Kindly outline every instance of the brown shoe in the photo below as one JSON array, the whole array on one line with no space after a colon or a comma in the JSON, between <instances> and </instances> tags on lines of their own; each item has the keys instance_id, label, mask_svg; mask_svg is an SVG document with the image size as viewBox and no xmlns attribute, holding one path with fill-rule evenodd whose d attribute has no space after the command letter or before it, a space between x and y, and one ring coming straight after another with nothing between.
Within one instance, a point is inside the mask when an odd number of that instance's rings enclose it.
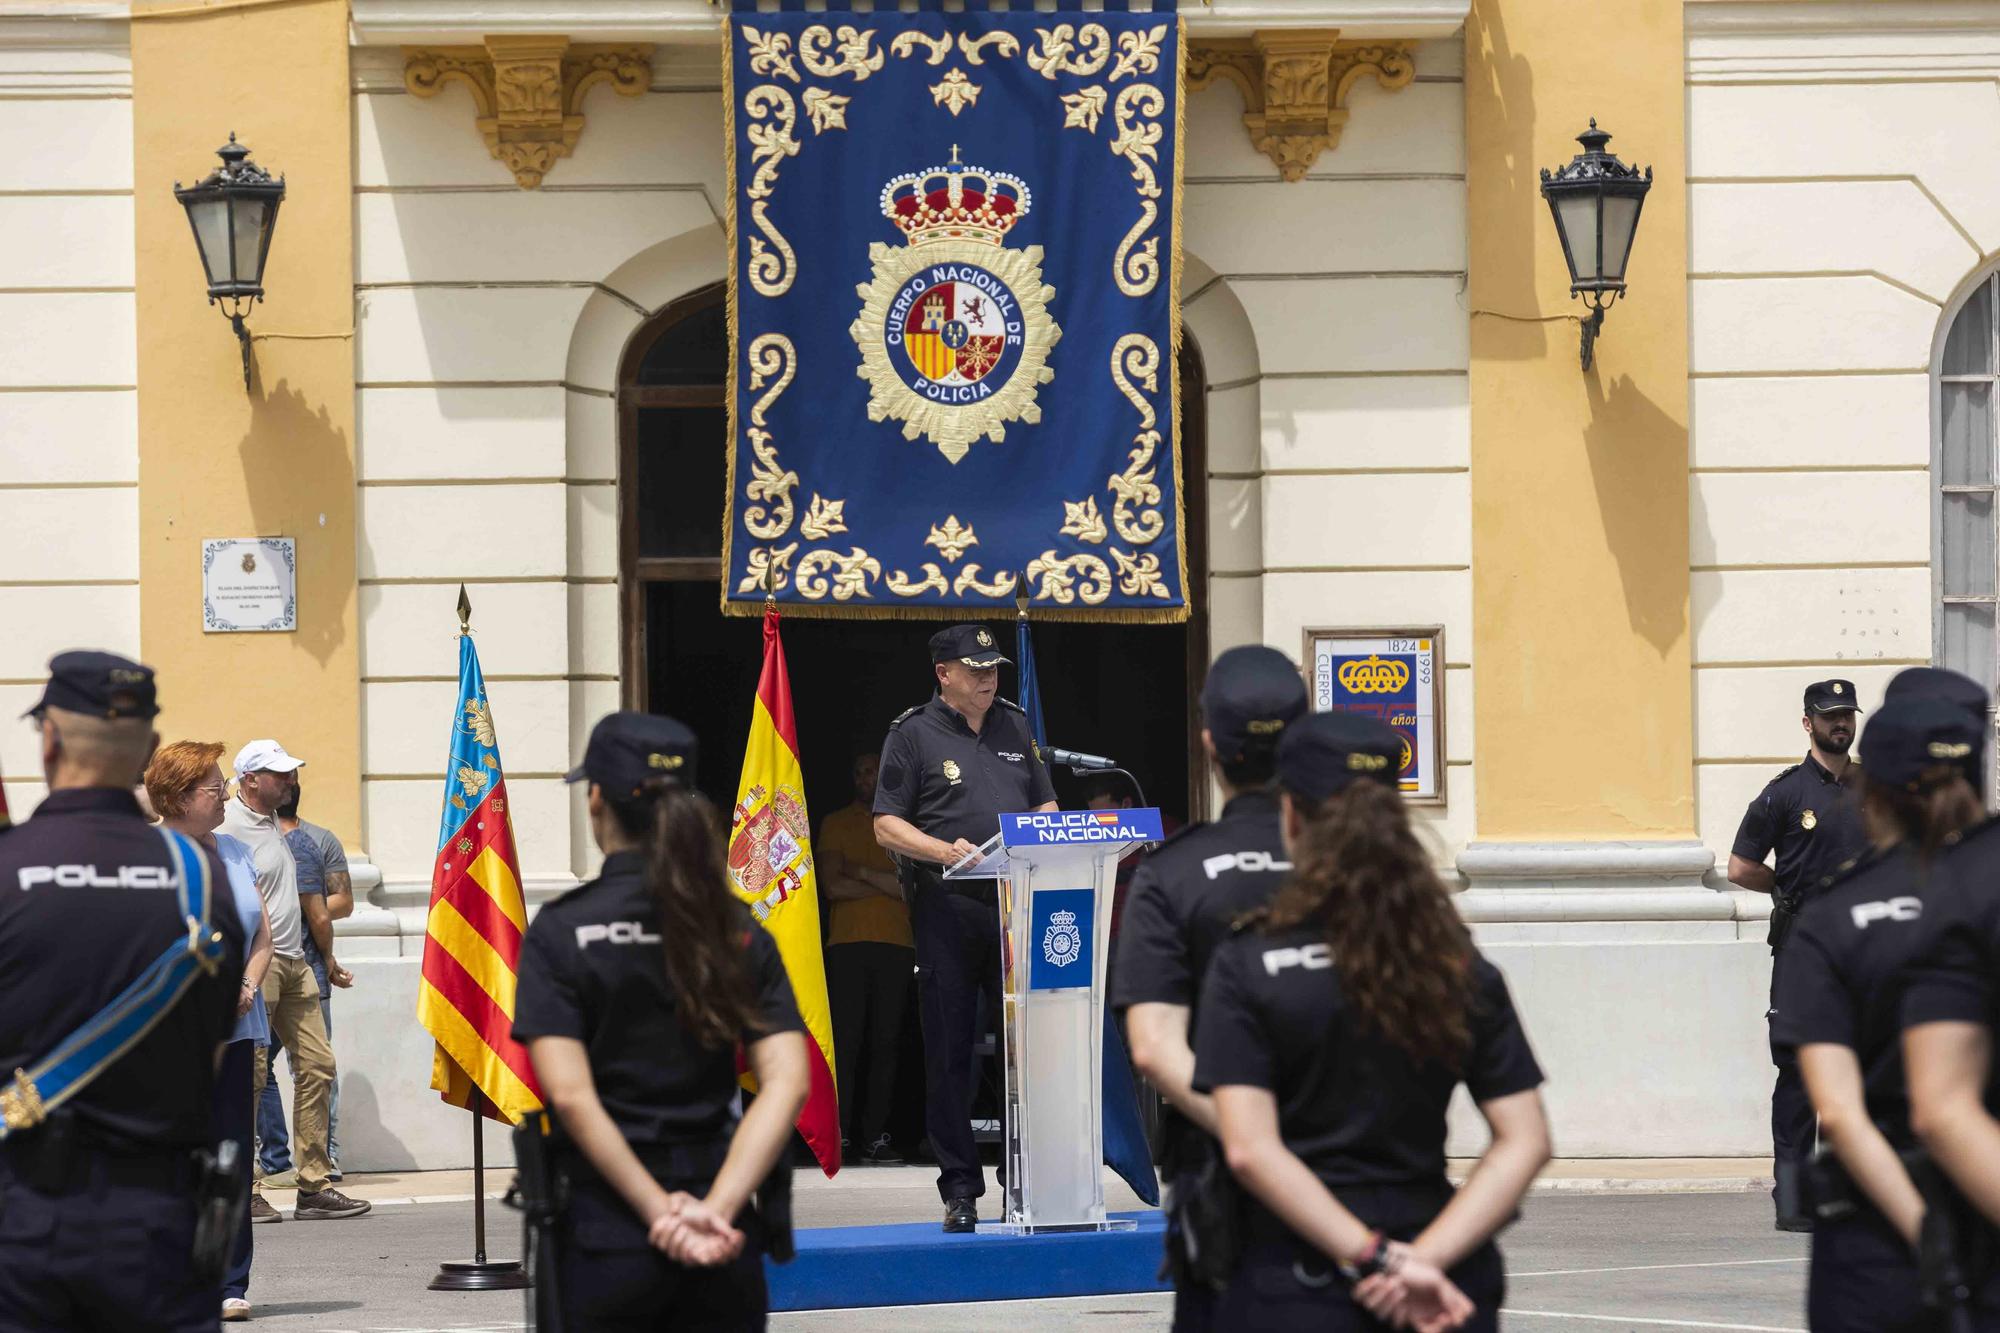
<instances>
[{"instance_id":1,"label":"brown shoe","mask_svg":"<svg viewBox=\"0 0 2000 1333\"><path fill-rule=\"evenodd\" d=\"M328 1220L354 1217L368 1212L373 1205L369 1202L350 1199L329 1186L314 1193L302 1193L298 1196L293 1216L297 1220Z\"/></svg>"},{"instance_id":2,"label":"brown shoe","mask_svg":"<svg viewBox=\"0 0 2000 1333\"><path fill-rule=\"evenodd\" d=\"M252 1192L249 1208L249 1215L252 1223L276 1223L284 1221L283 1215L270 1204L261 1193Z\"/></svg>"}]
</instances>

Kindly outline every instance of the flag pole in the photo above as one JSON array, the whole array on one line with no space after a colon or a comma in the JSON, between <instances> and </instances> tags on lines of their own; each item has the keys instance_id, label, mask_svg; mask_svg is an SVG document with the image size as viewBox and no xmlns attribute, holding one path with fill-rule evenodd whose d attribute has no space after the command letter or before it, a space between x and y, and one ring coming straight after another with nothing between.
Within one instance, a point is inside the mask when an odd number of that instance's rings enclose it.
<instances>
[{"instance_id":1,"label":"flag pole","mask_svg":"<svg viewBox=\"0 0 2000 1333\"><path fill-rule=\"evenodd\" d=\"M475 1252L473 1262L444 1262L428 1286L429 1290L460 1291L526 1289L533 1283L520 1262L488 1262L486 1250L483 1127L488 1100L475 1083L468 1104L473 1132L473 1199ZM471 606L465 588L461 583L456 608L462 637L470 635Z\"/></svg>"}]
</instances>

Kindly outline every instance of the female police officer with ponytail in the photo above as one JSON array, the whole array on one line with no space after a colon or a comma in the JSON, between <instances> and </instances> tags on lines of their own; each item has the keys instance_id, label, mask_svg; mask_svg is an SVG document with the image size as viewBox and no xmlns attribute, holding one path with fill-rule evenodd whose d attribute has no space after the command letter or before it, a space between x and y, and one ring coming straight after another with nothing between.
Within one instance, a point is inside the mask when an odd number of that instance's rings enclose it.
<instances>
[{"instance_id":1,"label":"female police officer with ponytail","mask_svg":"<svg viewBox=\"0 0 2000 1333\"><path fill-rule=\"evenodd\" d=\"M1831 1161L1819 1161L1813 1192L1817 1211L1808 1290L1809 1323L1818 1333L1919 1333L1941 1326L1921 1301L1915 1247L1926 1206L1909 1168L1916 1150L1901 1052L1901 992L1944 853L1986 815L1980 793L1985 709L1983 692L1968 678L1896 683L1862 735L1862 812L1874 848L1816 892L1800 918L1779 977L1772 1041L1795 1052Z\"/></svg>"},{"instance_id":2,"label":"female police officer with ponytail","mask_svg":"<svg viewBox=\"0 0 2000 1333\"><path fill-rule=\"evenodd\" d=\"M1507 1221L1551 1150L1538 1090L1542 1077L1500 974L1477 951L1411 826L1396 784L1403 741L1381 721L1321 712L1288 726L1276 756L1283 834L1294 872L1267 907L1217 953L1202 991L1194 1084L1213 1093L1224 1151L1235 1176L1251 1196L1240 1260L1215 1310L1216 1327L1321 1330L1495 1328L1505 1275L1491 1236ZM1446 1110L1454 1088L1463 1081L1492 1129L1492 1145L1456 1194L1445 1176Z\"/></svg>"},{"instance_id":3,"label":"female police officer with ponytail","mask_svg":"<svg viewBox=\"0 0 2000 1333\"><path fill-rule=\"evenodd\" d=\"M599 877L546 906L531 925L522 952L513 1036L526 1046L546 1100L561 1122L570 1201L557 1246L556 1274L566 1333L676 1328L762 1329L767 1298L755 1221L745 1205L786 1147L810 1079L800 1021L776 946L729 890L718 812L692 788L696 746L692 732L672 719L621 711L598 722L573 781L587 781L589 823L605 859ZM739 1119L736 1089L738 1044L762 1091Z\"/></svg>"}]
</instances>

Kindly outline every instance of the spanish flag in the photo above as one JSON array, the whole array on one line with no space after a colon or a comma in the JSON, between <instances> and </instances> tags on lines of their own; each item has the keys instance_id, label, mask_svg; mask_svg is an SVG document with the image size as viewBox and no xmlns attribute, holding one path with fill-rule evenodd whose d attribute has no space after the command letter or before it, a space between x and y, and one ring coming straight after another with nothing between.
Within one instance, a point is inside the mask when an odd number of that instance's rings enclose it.
<instances>
[{"instance_id":1,"label":"spanish flag","mask_svg":"<svg viewBox=\"0 0 2000 1333\"><path fill-rule=\"evenodd\" d=\"M452 1106L473 1107L475 1092L484 1098L479 1111L512 1124L542 1103L526 1050L511 1039L518 962L526 921L525 903L493 718L470 631L461 634L458 702L452 722L439 850L435 860L418 1001L418 1018L435 1039L431 1084Z\"/></svg>"},{"instance_id":2,"label":"spanish flag","mask_svg":"<svg viewBox=\"0 0 2000 1333\"><path fill-rule=\"evenodd\" d=\"M810 1092L796 1125L828 1177L839 1171L841 1156L833 1041L822 955L817 890L789 682L775 607L767 607L764 622L764 656L730 833L728 861L733 887L777 942L809 1038Z\"/></svg>"}]
</instances>

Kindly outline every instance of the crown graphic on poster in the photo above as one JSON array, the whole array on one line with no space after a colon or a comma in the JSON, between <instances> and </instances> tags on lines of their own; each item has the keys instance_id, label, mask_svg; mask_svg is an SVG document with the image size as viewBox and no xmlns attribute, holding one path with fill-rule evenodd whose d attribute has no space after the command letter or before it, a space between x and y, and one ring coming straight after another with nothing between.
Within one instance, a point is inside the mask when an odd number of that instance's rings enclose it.
<instances>
[{"instance_id":1,"label":"crown graphic on poster","mask_svg":"<svg viewBox=\"0 0 2000 1333\"><path fill-rule=\"evenodd\" d=\"M1066 926L1073 925L1076 920L1076 913L1066 910L1058 910L1051 914L1050 921L1057 926Z\"/></svg>"},{"instance_id":2,"label":"crown graphic on poster","mask_svg":"<svg viewBox=\"0 0 2000 1333\"><path fill-rule=\"evenodd\" d=\"M954 146L953 163L895 177L885 186L881 198L882 213L903 232L910 246L945 240L974 240L997 246L1032 209L1032 195L1026 184L1014 175L958 163L958 149Z\"/></svg>"}]
</instances>

